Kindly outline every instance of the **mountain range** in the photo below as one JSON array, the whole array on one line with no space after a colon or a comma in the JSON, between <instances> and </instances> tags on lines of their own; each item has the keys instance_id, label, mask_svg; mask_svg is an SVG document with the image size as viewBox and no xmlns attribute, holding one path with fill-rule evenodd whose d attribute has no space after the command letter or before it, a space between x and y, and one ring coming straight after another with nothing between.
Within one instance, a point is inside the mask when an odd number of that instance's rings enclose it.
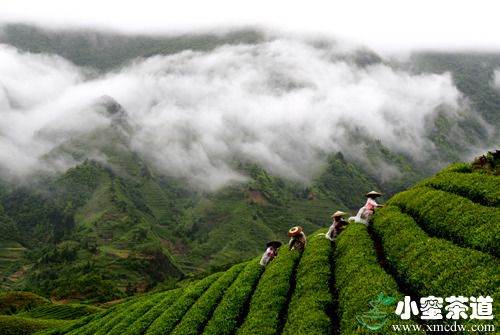
<instances>
[{"instance_id":1,"label":"mountain range","mask_svg":"<svg viewBox=\"0 0 500 335\"><path fill-rule=\"evenodd\" d=\"M394 150L379 139L368 136L360 127L351 127L344 139L361 151L340 150L320 153L323 164L310 181L301 181L278 174L250 157L234 156L227 164L244 179L213 190L200 189L184 176L166 174L132 143L138 127L130 118L130 111L112 96L102 95L88 102L108 123L63 140L39 158L41 163L50 166L62 161L73 161L71 168L51 172L41 171L22 179L2 178L0 183L0 287L5 290L28 290L58 300L107 301L158 288L173 288L178 281L226 269L261 252L266 241L278 239L284 242L288 228L298 225L311 232L329 225L331 213L336 210L355 211L364 203L364 192L379 189L389 196L430 175L449 162L460 161L499 143L500 91L491 85L495 69L500 68L500 54L415 52L406 60L387 60L361 47L343 58L361 69L380 63L416 75L450 73L467 106L458 120L441 111L426 127L425 138L436 148L422 159L408 153ZM27 53L57 55L98 75L111 73L138 59L175 54L188 50L205 52L229 45L251 45L273 38L264 32L245 30L225 33L175 36L132 36L98 31L54 31L26 25L8 25L1 28L0 42ZM385 170L398 171L386 176Z\"/></svg>"}]
</instances>

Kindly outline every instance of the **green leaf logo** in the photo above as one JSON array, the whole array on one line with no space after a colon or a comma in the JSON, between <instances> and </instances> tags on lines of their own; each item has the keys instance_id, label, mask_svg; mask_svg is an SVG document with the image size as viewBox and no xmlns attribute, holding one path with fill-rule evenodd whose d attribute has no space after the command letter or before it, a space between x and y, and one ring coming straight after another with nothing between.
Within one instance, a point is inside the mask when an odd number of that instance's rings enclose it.
<instances>
[{"instance_id":1,"label":"green leaf logo","mask_svg":"<svg viewBox=\"0 0 500 335\"><path fill-rule=\"evenodd\" d=\"M357 322L365 328L371 331L377 331L381 329L386 323L390 314L384 311L384 307L390 306L396 302L395 298L391 296L386 296L384 292L381 292L372 300L368 304L371 308L366 312L356 315Z\"/></svg>"}]
</instances>

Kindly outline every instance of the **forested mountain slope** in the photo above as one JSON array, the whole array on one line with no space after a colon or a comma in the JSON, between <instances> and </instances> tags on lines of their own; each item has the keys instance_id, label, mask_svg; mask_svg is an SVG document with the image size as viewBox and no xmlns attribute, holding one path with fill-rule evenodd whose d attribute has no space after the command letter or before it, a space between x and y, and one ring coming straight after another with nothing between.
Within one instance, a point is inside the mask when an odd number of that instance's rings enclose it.
<instances>
[{"instance_id":1,"label":"forested mountain slope","mask_svg":"<svg viewBox=\"0 0 500 335\"><path fill-rule=\"evenodd\" d=\"M459 293L467 297L489 296L493 297L493 312L498 314L500 294L496 279L500 273L498 227L498 152L495 159L490 154L485 165L455 164L420 184L389 199L385 207L377 211L373 224L369 227L358 223L350 223L334 243L324 238L325 229L310 232L305 252L289 251L286 246L281 248L277 257L265 269L258 264L258 257L235 265L225 272L218 272L178 289L160 292L132 299L74 323L50 330L43 334L293 334L369 334L375 331L380 334L398 333L391 325L406 326L415 331L424 326L417 316L405 322L394 313L395 303L407 295L414 297L434 296L447 297ZM476 325L499 325L495 320L467 320L457 322L465 327ZM473 211L475 220L466 222L454 213L462 207ZM443 207L432 212L419 206L436 201ZM430 327L435 323L425 320ZM469 329L457 332L467 334ZM448 323L447 319L436 323ZM474 241L486 241L479 244Z\"/></svg>"},{"instance_id":2,"label":"forested mountain slope","mask_svg":"<svg viewBox=\"0 0 500 335\"><path fill-rule=\"evenodd\" d=\"M331 213L338 209L356 211L364 202L364 193L374 188L390 196L434 173L444 164L462 159L498 144L498 91L491 84L500 59L497 54L416 54L406 62L388 60L363 48L336 51L335 41L312 40L296 41L253 30L174 36L134 36L109 32L53 30L24 25L1 26L0 43L5 56L19 61L22 70L35 61L34 71L56 76L71 77L64 92L92 92L81 96L75 106L66 107L68 96L41 97L42 104L33 106L31 96L17 93L20 86L1 84L0 97L14 120L48 111L64 117L47 118L27 139L7 128L0 130L0 139L9 145L21 143L20 151L36 162L33 173L15 178L15 165L0 165L0 287L5 290L25 289L56 299L104 301L147 291L155 287L169 288L182 278L223 270L261 252L263 241L279 238L292 226L302 225L309 233L329 224ZM423 121L424 131L410 137L410 151L398 146L405 133L406 114L411 112L410 125L424 107L417 102L417 110L399 111L400 106L384 98L396 91L395 100L404 105L408 90L393 86L379 92L376 87L384 85L380 72L396 81L418 75L406 84L417 85L422 76L456 86L459 108L438 104ZM337 88L346 96L327 91L312 96L318 74L331 86L323 72L298 62L295 66L308 74L301 79L285 66L265 66L269 62L278 65L293 58L287 47L297 47L334 75L353 78L345 86L354 87L355 95ZM294 126L285 113L261 135L254 119L240 123L254 99L262 99L256 108L266 113L267 107L293 111L299 95L306 94L306 101L340 101L342 105L313 105L296 118L305 122ZM208 90L242 67L241 56L252 64L257 80L242 83L245 103L224 100L228 91L223 84L221 93ZM189 178L192 171L206 177L201 181L211 185L212 174L186 160L198 159L200 150L209 167L225 167L241 178L217 188L196 187L201 179ZM123 77L128 85L135 80L152 79L130 90L140 100L151 92L151 101L128 101L128 111L112 96L105 95L109 87L121 87ZM323 116L326 125L335 118L329 106L348 109L316 148L317 119ZM357 106L364 98L365 89L377 91L382 97L380 111L367 113L371 104ZM295 163L301 170L315 170L308 179L271 168L279 165L285 170ZM225 131L203 143L207 122ZM231 147L233 141L239 144L230 155L209 155L214 147ZM453 238L479 250L478 242L456 233ZM49 149L32 158L30 147L48 144ZM68 73L54 72L48 59L69 68ZM83 122L81 115L100 121L72 129L74 123ZM68 128L61 126L72 113L80 114ZM431 74L451 74L450 84ZM212 62L228 53L229 64ZM475 194L474 198L490 205L492 200ZM161 148L177 141L168 155ZM373 136L370 127L387 129ZM386 134L395 136L393 143L384 140ZM143 124L141 120L152 115L159 116ZM181 172L174 162L187 165ZM221 110L207 119L205 113ZM203 124L199 129L191 126L192 122ZM198 65L210 65L206 73ZM278 144L284 146L266 156ZM414 148L423 141L425 150ZM166 139L155 147L155 139ZM418 100L423 96L408 95Z\"/></svg>"},{"instance_id":3,"label":"forested mountain slope","mask_svg":"<svg viewBox=\"0 0 500 335\"><path fill-rule=\"evenodd\" d=\"M5 253L10 252L9 262L5 261L2 279L4 288L27 289L57 298L86 299L103 301L147 290L162 282L168 286L186 274L215 269L246 259L261 249L262 241L276 238L291 226L300 224L310 231L324 225L332 208L350 209L363 201L361 189L378 188L377 182L365 172L345 160L342 154L332 155L320 176L309 187L271 175L253 163L235 162L235 167L249 178L247 182L225 188L215 193L206 193L191 189L181 180L161 176L131 149L127 135L134 130L127 122L126 112L113 100L106 97L98 101L111 120L110 125L63 143L45 156L46 160L65 157L83 162L61 175L41 177L34 185L6 186L1 197L2 223L2 244ZM88 157L94 152L100 152L99 161Z\"/></svg>"}]
</instances>

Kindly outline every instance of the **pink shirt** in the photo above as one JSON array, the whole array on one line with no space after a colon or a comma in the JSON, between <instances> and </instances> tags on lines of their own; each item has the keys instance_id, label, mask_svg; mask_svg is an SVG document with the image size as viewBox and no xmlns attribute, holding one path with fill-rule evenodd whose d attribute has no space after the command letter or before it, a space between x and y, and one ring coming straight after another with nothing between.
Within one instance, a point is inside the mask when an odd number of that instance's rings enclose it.
<instances>
[{"instance_id":1,"label":"pink shirt","mask_svg":"<svg viewBox=\"0 0 500 335\"><path fill-rule=\"evenodd\" d=\"M370 198L368 198L366 203L365 206L366 209L372 211L376 208L378 204L377 203L374 199Z\"/></svg>"},{"instance_id":2,"label":"pink shirt","mask_svg":"<svg viewBox=\"0 0 500 335\"><path fill-rule=\"evenodd\" d=\"M275 253L273 248L269 247L266 250L266 255L269 257L275 257Z\"/></svg>"},{"instance_id":3,"label":"pink shirt","mask_svg":"<svg viewBox=\"0 0 500 335\"><path fill-rule=\"evenodd\" d=\"M268 247L264 253L261 259L260 263L262 266L266 266L276 255L276 253L272 247Z\"/></svg>"}]
</instances>

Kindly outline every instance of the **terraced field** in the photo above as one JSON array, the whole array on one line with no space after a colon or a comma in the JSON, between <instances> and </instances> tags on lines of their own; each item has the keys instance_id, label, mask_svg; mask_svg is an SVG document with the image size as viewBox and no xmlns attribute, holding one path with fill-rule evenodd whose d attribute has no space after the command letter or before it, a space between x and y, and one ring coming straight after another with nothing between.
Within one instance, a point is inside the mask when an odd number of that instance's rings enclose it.
<instances>
[{"instance_id":1,"label":"terraced field","mask_svg":"<svg viewBox=\"0 0 500 335\"><path fill-rule=\"evenodd\" d=\"M16 272L22 270L19 261L23 256L24 252L26 249L18 243L13 241L8 241L0 240L0 288L10 288L17 280L16 276Z\"/></svg>"},{"instance_id":2,"label":"terraced field","mask_svg":"<svg viewBox=\"0 0 500 335\"><path fill-rule=\"evenodd\" d=\"M451 167L412 188L391 198L384 208L378 210L370 227L355 223L350 223L334 244L324 238L325 229L309 234L308 245L303 253L280 248L279 256L264 269L258 263L259 257L234 266L227 271L213 274L179 289L151 294L131 299L62 327L45 330L38 334L118 334L122 335L193 334L392 334L394 324L418 328L422 321L417 317L404 321L394 313L396 303L408 295L415 299L431 295L445 297L456 295L471 296L490 295L494 300L494 314L498 315L500 296L500 264L498 260L499 235L499 177L473 171L465 165ZM34 317L42 311L36 309L26 316ZM485 320L489 324L494 324L498 328L498 321ZM471 325L471 320L465 320L464 325ZM473 320L476 324L484 321Z\"/></svg>"},{"instance_id":3,"label":"terraced field","mask_svg":"<svg viewBox=\"0 0 500 335\"><path fill-rule=\"evenodd\" d=\"M82 317L96 313L102 310L101 308L86 305L74 304L48 304L33 309L29 311L19 314L20 316L27 317L45 319L72 320L82 318Z\"/></svg>"}]
</instances>

